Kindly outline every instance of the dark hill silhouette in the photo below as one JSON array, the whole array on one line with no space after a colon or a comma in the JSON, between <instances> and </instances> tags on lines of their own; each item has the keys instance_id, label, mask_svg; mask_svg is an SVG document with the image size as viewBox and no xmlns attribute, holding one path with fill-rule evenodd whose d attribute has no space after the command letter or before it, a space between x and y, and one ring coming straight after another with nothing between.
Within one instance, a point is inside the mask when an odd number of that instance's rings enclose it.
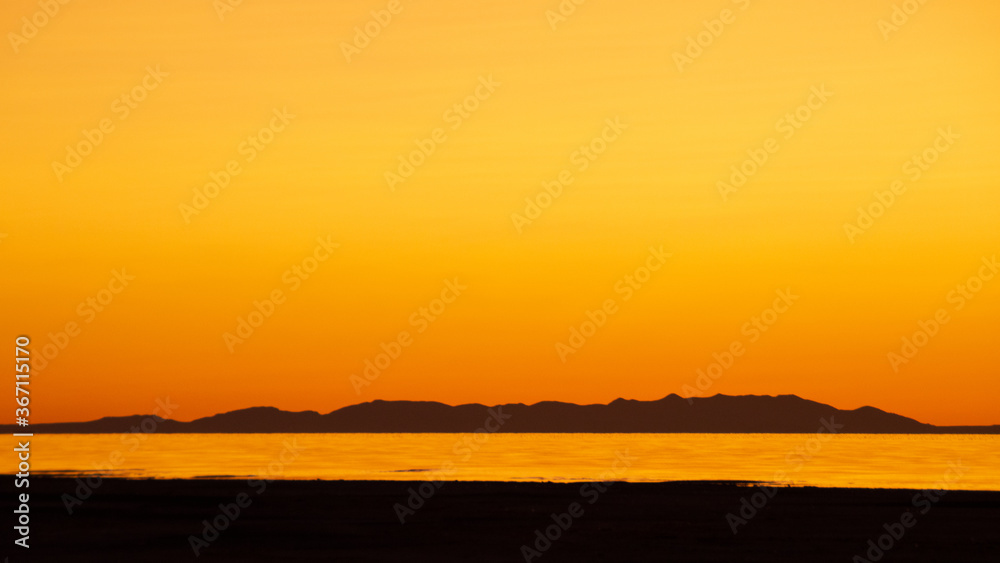
<instances>
[{"instance_id":1,"label":"dark hill silhouette","mask_svg":"<svg viewBox=\"0 0 1000 563\"><path fill-rule=\"evenodd\" d=\"M580 405L550 401L527 405L518 403L490 407L479 404L451 406L436 402L392 401L377 400L345 407L324 415L314 411L289 412L270 407L248 408L185 422L166 420L156 416L107 417L90 422L40 424L32 425L31 431L39 433L120 433L150 431L158 433L322 433L366 432L375 433L472 432L480 428L495 429L501 419L500 432L545 433L815 433L822 427L822 418L843 426L838 431L843 433L958 434L1000 434L1000 425L939 427L867 406L852 410L842 410L792 395L768 396L718 396L687 399L673 394L655 401L617 399L609 404ZM23 428L8 425L0 427L3 432L24 432Z\"/></svg>"}]
</instances>

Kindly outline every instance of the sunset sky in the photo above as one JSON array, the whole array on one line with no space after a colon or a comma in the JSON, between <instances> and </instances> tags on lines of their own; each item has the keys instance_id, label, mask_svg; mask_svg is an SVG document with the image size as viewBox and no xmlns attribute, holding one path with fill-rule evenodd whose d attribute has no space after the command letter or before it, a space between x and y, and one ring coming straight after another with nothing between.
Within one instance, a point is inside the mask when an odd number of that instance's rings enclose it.
<instances>
[{"instance_id":1,"label":"sunset sky","mask_svg":"<svg viewBox=\"0 0 1000 563\"><path fill-rule=\"evenodd\" d=\"M495 403L553 400L602 404L619 397L649 400L697 387L698 376L737 342L743 351L701 394L793 394L846 409L870 405L936 424L1000 424L1000 279L987 264L1000 253L1000 33L1000 4L987 0L930 1L908 16L888 0L733 0L589 2L558 18L560 1L246 1L228 11L209 0L69 2L49 17L33 0L8 0L0 8L3 141L0 153L0 325L3 338L32 337L32 423L151 412L167 396L181 421L256 405L325 412L370 399ZM397 357L371 381L362 372L405 331ZM607 319L577 349L570 340L589 314ZM238 343L240 321L256 310L255 302L271 314ZM227 187L200 199L212 178L229 178ZM756 171L730 191L734 166ZM911 349L903 343L921 329L934 334ZM879 216L859 219L859 206Z\"/></svg>"}]
</instances>

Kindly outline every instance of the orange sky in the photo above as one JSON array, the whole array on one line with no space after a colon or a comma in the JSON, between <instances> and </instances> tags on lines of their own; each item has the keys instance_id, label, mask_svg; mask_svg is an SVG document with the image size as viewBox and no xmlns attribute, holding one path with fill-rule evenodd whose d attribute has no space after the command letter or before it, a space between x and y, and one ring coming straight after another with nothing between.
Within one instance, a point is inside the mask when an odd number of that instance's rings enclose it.
<instances>
[{"instance_id":1,"label":"orange sky","mask_svg":"<svg viewBox=\"0 0 1000 563\"><path fill-rule=\"evenodd\" d=\"M997 424L1000 281L983 262L1000 253L1000 109L1000 35L995 34L1000 5L987 0L931 1L909 16L882 0L806 3L789 0L587 2L560 19L558 0L504 2L248 1L221 13L210 1L69 3L50 16L34 1L11 0L0 6L3 142L0 152L0 331L8 341L27 333L37 357L49 343L49 361L35 360L32 423L151 412L160 397L169 397L182 420L255 405L324 411L375 398L493 403L556 400L605 403L617 397L652 399L697 388L699 374L730 349L743 350L702 393L795 394L846 409L868 404L937 424ZM363 380L365 367L386 348L397 355L378 376ZM270 313L251 332L238 326L257 306ZM921 329L933 333L913 354L902 341ZM734 165L752 172L740 186L731 185ZM590 332L588 312L603 325ZM879 216L859 219L859 206Z\"/></svg>"}]
</instances>

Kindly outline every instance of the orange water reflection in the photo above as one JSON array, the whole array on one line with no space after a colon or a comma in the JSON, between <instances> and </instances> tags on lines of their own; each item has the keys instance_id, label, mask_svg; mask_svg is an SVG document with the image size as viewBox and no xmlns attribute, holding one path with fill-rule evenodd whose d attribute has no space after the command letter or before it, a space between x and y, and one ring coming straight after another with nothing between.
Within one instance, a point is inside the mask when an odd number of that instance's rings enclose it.
<instances>
[{"instance_id":1,"label":"orange water reflection","mask_svg":"<svg viewBox=\"0 0 1000 563\"><path fill-rule=\"evenodd\" d=\"M775 482L782 471L788 484L833 487L924 488L939 486L951 464L959 463L968 469L949 489L1000 490L1000 436L837 435L822 443L815 434L510 434L479 435L480 444L469 434L153 434L144 436L98 435L48 435L32 437L32 473L105 473L133 478L262 477L293 479L398 480L442 478L446 480L579 481L609 478L617 454L628 454L629 466L615 478L631 481L724 480ZM15 467L8 460L8 473Z\"/></svg>"}]
</instances>

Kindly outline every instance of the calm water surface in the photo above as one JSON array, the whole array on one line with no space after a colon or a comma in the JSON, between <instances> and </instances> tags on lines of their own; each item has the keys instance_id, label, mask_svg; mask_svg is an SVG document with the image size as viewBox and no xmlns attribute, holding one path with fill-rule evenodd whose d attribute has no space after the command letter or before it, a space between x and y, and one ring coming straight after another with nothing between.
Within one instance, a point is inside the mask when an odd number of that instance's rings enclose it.
<instances>
[{"instance_id":1,"label":"calm water surface","mask_svg":"<svg viewBox=\"0 0 1000 563\"><path fill-rule=\"evenodd\" d=\"M816 434L505 434L481 435L478 444L471 434L201 434L91 435L35 435L31 445L32 474L100 474L139 478L259 477L284 479L409 480L437 479L454 480L546 481L622 480L639 482L691 480L729 480L776 482L799 486L898 488L940 487L953 463L965 468L962 476L947 485L950 489L1000 490L1000 435L836 435L821 443ZM8 474L16 472L12 461L6 461Z\"/></svg>"}]
</instances>

